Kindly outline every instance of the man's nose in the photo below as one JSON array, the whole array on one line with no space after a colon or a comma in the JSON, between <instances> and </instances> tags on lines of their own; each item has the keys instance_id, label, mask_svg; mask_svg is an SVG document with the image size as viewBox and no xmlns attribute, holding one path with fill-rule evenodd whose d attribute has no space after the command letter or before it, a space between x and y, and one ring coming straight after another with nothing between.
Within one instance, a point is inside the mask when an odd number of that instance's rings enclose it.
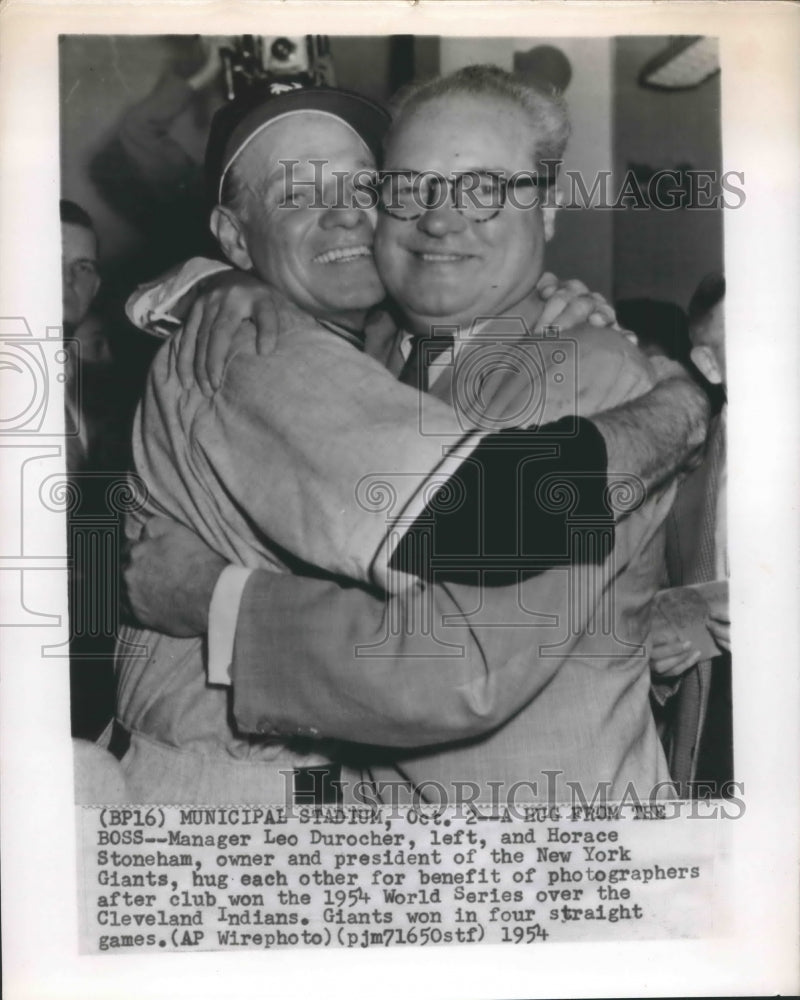
<instances>
[{"instance_id":1,"label":"man's nose","mask_svg":"<svg viewBox=\"0 0 800 1000\"><path fill-rule=\"evenodd\" d=\"M337 227L349 229L354 229L360 225L368 223L368 216L364 210L354 205L339 205L327 208L324 212L320 225L325 229L332 229Z\"/></svg>"},{"instance_id":2,"label":"man's nose","mask_svg":"<svg viewBox=\"0 0 800 1000\"><path fill-rule=\"evenodd\" d=\"M467 225L467 221L462 214L455 209L449 201L446 204L425 210L417 223L417 228L429 236L439 238L455 233L463 232Z\"/></svg>"}]
</instances>

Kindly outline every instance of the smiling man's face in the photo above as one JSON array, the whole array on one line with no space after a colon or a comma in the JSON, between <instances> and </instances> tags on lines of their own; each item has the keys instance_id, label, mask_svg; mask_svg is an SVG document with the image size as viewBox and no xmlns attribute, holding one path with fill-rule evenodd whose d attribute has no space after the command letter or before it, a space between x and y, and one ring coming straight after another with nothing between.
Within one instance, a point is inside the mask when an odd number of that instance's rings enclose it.
<instances>
[{"instance_id":1,"label":"smiling man's face","mask_svg":"<svg viewBox=\"0 0 800 1000\"><path fill-rule=\"evenodd\" d=\"M303 112L271 125L248 146L236 168L247 189L240 225L251 267L259 277L280 290L298 306L316 317L356 321L359 313L380 301L385 293L374 264L372 250L376 213L353 206L349 181L342 181L343 174L374 170L374 159L356 133L340 120L314 112ZM290 173L279 160L297 161Z\"/></svg>"},{"instance_id":2,"label":"smiling man's face","mask_svg":"<svg viewBox=\"0 0 800 1000\"><path fill-rule=\"evenodd\" d=\"M381 212L375 242L376 261L384 284L403 310L409 329L424 335L433 323L452 323L467 326L477 317L501 316L518 307L521 314L530 315L525 307L535 302L535 286L543 268L545 240L541 207L514 207L509 201L494 219L481 222L468 220L448 202L424 212L417 220L405 221ZM468 171L497 171L508 177L519 171L532 171L534 164L530 121L523 110L503 99L466 95L448 95L447 99L433 99L402 118L390 134L385 165L387 171L437 172L445 176ZM532 202L530 191L517 204Z\"/></svg>"}]
</instances>

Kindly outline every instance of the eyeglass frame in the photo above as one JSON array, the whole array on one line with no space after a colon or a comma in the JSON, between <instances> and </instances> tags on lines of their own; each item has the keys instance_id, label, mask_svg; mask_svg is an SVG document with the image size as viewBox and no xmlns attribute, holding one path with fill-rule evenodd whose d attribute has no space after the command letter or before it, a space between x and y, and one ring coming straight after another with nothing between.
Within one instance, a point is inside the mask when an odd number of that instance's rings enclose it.
<instances>
[{"instance_id":1,"label":"eyeglass frame","mask_svg":"<svg viewBox=\"0 0 800 1000\"><path fill-rule=\"evenodd\" d=\"M415 221L423 217L427 212L443 207L447 200L439 204L426 206L415 215L399 215L389 209L384 202L383 189L385 180L394 176L406 176L414 180L421 177L431 177L446 184L450 206L470 221L479 224L494 220L506 206L509 187L514 189L518 186L551 187L555 179L554 173L548 172L542 175L535 172L518 172L508 178L498 171L484 170L472 170L451 173L448 177L437 171L416 171L410 170L381 170L376 173L377 208L398 221ZM456 204L456 184L460 179L471 177L489 177L498 183L499 204L491 214L483 218L475 218L466 214L465 206ZM518 176L522 173L526 176Z\"/></svg>"}]
</instances>

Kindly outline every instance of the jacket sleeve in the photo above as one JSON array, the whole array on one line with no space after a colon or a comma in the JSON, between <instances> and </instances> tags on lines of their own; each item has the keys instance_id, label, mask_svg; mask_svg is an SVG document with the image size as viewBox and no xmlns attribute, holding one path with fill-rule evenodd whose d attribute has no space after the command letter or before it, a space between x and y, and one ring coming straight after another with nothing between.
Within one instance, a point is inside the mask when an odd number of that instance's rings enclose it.
<instances>
[{"instance_id":1,"label":"jacket sleeve","mask_svg":"<svg viewBox=\"0 0 800 1000\"><path fill-rule=\"evenodd\" d=\"M495 584L533 577L556 566L567 566L578 559L598 565L604 562L614 544L615 516L608 489L606 445L602 435L590 420L565 418L536 430L507 429L485 436L439 492L435 493L401 540L392 556L392 564L407 574L430 581L456 581L491 565Z\"/></svg>"},{"instance_id":2,"label":"jacket sleeve","mask_svg":"<svg viewBox=\"0 0 800 1000\"><path fill-rule=\"evenodd\" d=\"M240 608L232 668L234 712L238 727L245 732L329 738L394 747L417 747L477 736L500 725L538 693L552 679L562 660L536 654L537 645L547 640L537 630L547 617L527 608L514 586L486 589L455 584L420 585L388 600L357 586L341 586L334 581L280 576L258 571L248 581ZM563 574L550 574L537 580L545 608L562 599Z\"/></svg>"},{"instance_id":3,"label":"jacket sleeve","mask_svg":"<svg viewBox=\"0 0 800 1000\"><path fill-rule=\"evenodd\" d=\"M479 434L462 428L448 406L397 382L380 364L298 311L281 314L272 350L257 354L242 333L243 350L234 350L225 366L221 386L211 399L201 399L190 429L190 442L197 473L210 493L227 497L262 542L298 572L313 567L396 591L407 585L405 575L390 565L392 551L408 526L404 512L433 484L447 479L460 454ZM426 410L426 427L435 423L436 433L420 433L420 408Z\"/></svg>"},{"instance_id":4,"label":"jacket sleeve","mask_svg":"<svg viewBox=\"0 0 800 1000\"><path fill-rule=\"evenodd\" d=\"M413 589L385 600L360 588L327 581L253 574L245 590L239 615L232 668L235 716L242 730L261 733L335 738L387 746L415 747L469 738L485 733L502 724L541 692L568 658L585 625L567 618L572 593L585 592L577 573L590 582L595 569L584 557L586 546L571 550L567 538L551 552L550 571L526 578L519 565L472 560L458 578L442 580L433 565ZM605 378L594 383L599 398L602 385L615 379L614 365L608 364ZM632 395L647 388L640 383L625 390ZM599 533L608 540L608 524L602 524ZM575 551L581 565L571 566ZM581 510L570 500L568 511ZM508 541L501 532L498 544Z\"/></svg>"},{"instance_id":5,"label":"jacket sleeve","mask_svg":"<svg viewBox=\"0 0 800 1000\"><path fill-rule=\"evenodd\" d=\"M127 300L125 309L127 317L133 325L142 331L161 338L167 338L181 328L181 318L177 314L183 311L181 307L187 304L187 296L196 291L201 282L215 274L233 269L229 264L203 257L195 257L177 265L151 282L138 286Z\"/></svg>"},{"instance_id":6,"label":"jacket sleeve","mask_svg":"<svg viewBox=\"0 0 800 1000\"><path fill-rule=\"evenodd\" d=\"M563 657L539 654L540 647L560 644L563 621L537 610L568 607L569 573L544 571L568 568L573 561L581 561L583 573L607 557L613 544L614 521L608 512L598 513L605 487L605 453L601 436L583 421L583 431L563 450L552 447L559 435L540 434L538 458L528 463L532 434L519 438L512 448L503 434L487 453L478 445L467 466L483 456L485 480L493 484L487 494L478 478L459 503L437 510L435 503L415 522L396 552L405 570L418 578L411 589L386 600L361 588L332 581L254 573L247 583L240 606L233 660L234 708L239 726L246 731L335 738L398 747L420 746L477 736L499 726L550 682ZM514 482L521 479L517 462L537 473L519 494L521 503L536 496L538 485L555 476L559 494L575 501L538 510L533 530L523 532ZM576 542L576 522L582 537Z\"/></svg>"}]
</instances>

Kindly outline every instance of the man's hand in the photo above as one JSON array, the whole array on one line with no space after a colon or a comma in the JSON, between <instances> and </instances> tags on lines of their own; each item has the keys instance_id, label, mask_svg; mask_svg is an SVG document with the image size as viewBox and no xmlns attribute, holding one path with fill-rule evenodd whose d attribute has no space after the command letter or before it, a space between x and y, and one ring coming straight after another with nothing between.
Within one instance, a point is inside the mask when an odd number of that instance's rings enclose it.
<instances>
[{"instance_id":1,"label":"man's hand","mask_svg":"<svg viewBox=\"0 0 800 1000\"><path fill-rule=\"evenodd\" d=\"M210 549L191 531L167 519L155 518L147 523L140 540L132 546L123 576L129 606L138 622L159 632L178 637L196 636L207 632L209 606L218 577L228 562Z\"/></svg>"},{"instance_id":2,"label":"man's hand","mask_svg":"<svg viewBox=\"0 0 800 1000\"><path fill-rule=\"evenodd\" d=\"M731 648L730 627L731 625L729 615L721 611L718 611L709 615L708 627L716 643L723 651L730 652Z\"/></svg>"},{"instance_id":3,"label":"man's hand","mask_svg":"<svg viewBox=\"0 0 800 1000\"><path fill-rule=\"evenodd\" d=\"M535 332L541 332L545 327L556 325L563 331L587 322L597 327L616 326L616 313L600 293L592 293L585 284L576 279L560 282L554 274L545 271L537 284L538 295L545 303L545 307L538 321Z\"/></svg>"},{"instance_id":4,"label":"man's hand","mask_svg":"<svg viewBox=\"0 0 800 1000\"><path fill-rule=\"evenodd\" d=\"M660 678L676 678L698 663L702 657L700 651L693 647L690 642L680 640L676 633L663 630L655 630L652 634L652 647L650 663L651 671ZM730 653L730 620L725 610L709 614L708 628L720 649Z\"/></svg>"},{"instance_id":5,"label":"man's hand","mask_svg":"<svg viewBox=\"0 0 800 1000\"><path fill-rule=\"evenodd\" d=\"M651 671L659 678L676 678L698 663L702 655L688 641L681 641L674 633L658 630L652 634L652 647L650 663Z\"/></svg>"},{"instance_id":6,"label":"man's hand","mask_svg":"<svg viewBox=\"0 0 800 1000\"><path fill-rule=\"evenodd\" d=\"M176 355L175 364L182 387L188 388L197 383L205 395L210 396L220 386L226 361L235 335L244 322L252 322L256 330L256 346L259 354L266 353L273 346L277 328L278 295L270 287L251 275L236 270L214 275L205 281L187 316L181 336L174 339Z\"/></svg>"}]
</instances>

